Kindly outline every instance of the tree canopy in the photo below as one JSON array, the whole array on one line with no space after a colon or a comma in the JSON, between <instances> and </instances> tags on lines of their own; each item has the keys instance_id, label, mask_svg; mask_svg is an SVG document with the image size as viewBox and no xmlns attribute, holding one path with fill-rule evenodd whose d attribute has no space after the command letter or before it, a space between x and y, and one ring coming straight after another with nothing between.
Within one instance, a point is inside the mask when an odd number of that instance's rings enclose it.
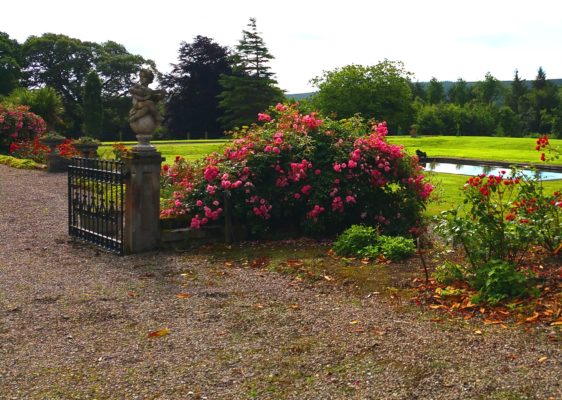
<instances>
[{"instance_id":1,"label":"tree canopy","mask_svg":"<svg viewBox=\"0 0 562 400\"><path fill-rule=\"evenodd\" d=\"M18 87L18 83L21 73L21 49L19 44L15 39L10 39L9 35L3 32L0 32L0 96L7 95L13 90Z\"/></svg>"},{"instance_id":2,"label":"tree canopy","mask_svg":"<svg viewBox=\"0 0 562 400\"><path fill-rule=\"evenodd\" d=\"M155 70L155 63L140 56L130 54L123 46L111 41L100 44L92 42L83 41L60 34L47 33L40 36L31 36L22 44L22 57L23 61L22 70L23 76L22 83L29 88L37 88L45 86L51 87L61 95L70 124L67 129L73 133L80 132L83 120L83 112L82 108L84 88L86 77L91 70L95 70L102 79L102 94L105 101L117 96L124 96L131 85L142 65L147 64Z\"/></svg>"},{"instance_id":3,"label":"tree canopy","mask_svg":"<svg viewBox=\"0 0 562 400\"><path fill-rule=\"evenodd\" d=\"M219 82L221 75L229 76L232 72L228 49L216 43L210 38L203 36L197 36L192 43L182 42L178 53L178 63L173 65L172 71L162 76L162 86L167 90L168 96L166 107L165 121L172 137L179 138L185 138L188 133L192 138L221 136L222 131L218 119L224 114L219 107L218 95L224 90Z\"/></svg>"},{"instance_id":4,"label":"tree canopy","mask_svg":"<svg viewBox=\"0 0 562 400\"><path fill-rule=\"evenodd\" d=\"M410 73L405 70L403 63L386 60L372 66L350 65L327 72L311 81L319 89L312 102L325 114L335 113L338 118L347 118L359 113L366 118L372 118L380 121L384 120L388 121L390 130L396 132L399 126L403 129L409 128L412 113L411 104L412 93L409 82Z\"/></svg>"},{"instance_id":5,"label":"tree canopy","mask_svg":"<svg viewBox=\"0 0 562 400\"><path fill-rule=\"evenodd\" d=\"M234 65L232 75L222 75L220 80L223 90L219 96L220 100L219 106L225 113L218 119L227 130L236 126L247 125L255 121L256 115L277 102L282 101L284 97L283 92L279 89L271 71L268 62L274 58L269 52L257 29L255 18L251 18L248 26L249 30L243 30L241 39L235 49L232 59Z\"/></svg>"}]
</instances>

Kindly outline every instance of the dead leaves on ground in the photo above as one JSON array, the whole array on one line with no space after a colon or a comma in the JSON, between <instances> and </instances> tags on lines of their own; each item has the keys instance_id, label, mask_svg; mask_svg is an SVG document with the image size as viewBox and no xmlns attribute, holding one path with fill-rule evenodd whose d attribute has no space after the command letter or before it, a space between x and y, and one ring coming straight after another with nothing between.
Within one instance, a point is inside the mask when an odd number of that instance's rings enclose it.
<instances>
[{"instance_id":1,"label":"dead leaves on ground","mask_svg":"<svg viewBox=\"0 0 562 400\"><path fill-rule=\"evenodd\" d=\"M452 317L459 317L465 320L469 320L473 318L478 318L486 325L496 325L502 328L507 328L511 325L538 324L549 326L562 326L562 287L560 282L553 290L552 286L537 286L541 293L537 298L519 299L495 305L481 305L472 303L471 298L476 295L476 291L472 290L465 284L460 282L449 286L442 285L431 279L427 285L418 278L413 281L418 284L418 294L412 300L420 306L426 306L430 309L446 313Z\"/></svg>"},{"instance_id":2,"label":"dead leaves on ground","mask_svg":"<svg viewBox=\"0 0 562 400\"><path fill-rule=\"evenodd\" d=\"M171 330L167 328L163 328L158 330L150 332L147 335L147 337L152 339L162 337L167 335L171 333Z\"/></svg>"}]
</instances>

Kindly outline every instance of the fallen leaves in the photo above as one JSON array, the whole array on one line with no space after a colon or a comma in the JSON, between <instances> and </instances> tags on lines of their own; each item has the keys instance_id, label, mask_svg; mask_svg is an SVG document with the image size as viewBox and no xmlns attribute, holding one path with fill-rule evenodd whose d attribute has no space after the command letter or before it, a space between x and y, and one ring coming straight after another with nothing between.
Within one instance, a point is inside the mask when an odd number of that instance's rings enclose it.
<instances>
[{"instance_id":1,"label":"fallen leaves","mask_svg":"<svg viewBox=\"0 0 562 400\"><path fill-rule=\"evenodd\" d=\"M165 336L171 333L171 330L167 328L163 328L158 330L150 332L147 334L148 338L157 338Z\"/></svg>"},{"instance_id":2,"label":"fallen leaves","mask_svg":"<svg viewBox=\"0 0 562 400\"><path fill-rule=\"evenodd\" d=\"M497 304L474 304L471 300L478 294L465 283L457 282L450 285L442 285L431 278L427 284L420 279L413 280L417 285L418 294L411 299L418 305L427 307L431 310L442 312L452 317L459 317L466 321L477 317L485 325L497 325L502 328L506 328L510 325L539 324L554 327L562 327L562 266L536 262L527 266L528 270L532 270L541 284L536 286L538 296L501 302Z\"/></svg>"},{"instance_id":3,"label":"fallen leaves","mask_svg":"<svg viewBox=\"0 0 562 400\"><path fill-rule=\"evenodd\" d=\"M180 299L186 299L192 297L193 295L189 293L180 293L176 294L176 297Z\"/></svg>"}]
</instances>

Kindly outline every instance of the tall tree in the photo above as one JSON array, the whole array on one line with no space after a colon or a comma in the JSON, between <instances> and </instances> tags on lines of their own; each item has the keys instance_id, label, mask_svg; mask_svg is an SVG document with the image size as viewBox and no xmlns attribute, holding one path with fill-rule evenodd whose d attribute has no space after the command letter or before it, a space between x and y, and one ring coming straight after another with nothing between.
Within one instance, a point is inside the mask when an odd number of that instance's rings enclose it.
<instances>
[{"instance_id":1,"label":"tall tree","mask_svg":"<svg viewBox=\"0 0 562 400\"><path fill-rule=\"evenodd\" d=\"M232 75L223 75L220 80L223 90L219 96L220 100L219 105L224 111L224 115L218 118L225 128L231 128L235 126L248 124L255 121L257 113L278 102L283 100L284 96L282 91L277 86L277 82L273 78L274 74L270 70L269 61L274 58L269 52L257 29L255 18L251 18L247 30L243 30L242 37L237 46L233 59L234 66Z\"/></svg>"},{"instance_id":2,"label":"tall tree","mask_svg":"<svg viewBox=\"0 0 562 400\"><path fill-rule=\"evenodd\" d=\"M472 97L470 89L466 81L465 82L462 78L458 78L457 80L450 88L447 95L449 100L449 102L463 106L470 101Z\"/></svg>"},{"instance_id":3,"label":"tall tree","mask_svg":"<svg viewBox=\"0 0 562 400\"><path fill-rule=\"evenodd\" d=\"M3 32L0 32L0 96L7 95L13 90L18 87L18 83L21 73L21 48L18 42L14 39L10 39L9 35Z\"/></svg>"},{"instance_id":4,"label":"tall tree","mask_svg":"<svg viewBox=\"0 0 562 400\"><path fill-rule=\"evenodd\" d=\"M484 81L477 82L474 88L477 98L481 103L486 104L495 104L501 101L502 94L503 90L503 86L501 82L497 79L489 72L486 72Z\"/></svg>"},{"instance_id":5,"label":"tall tree","mask_svg":"<svg viewBox=\"0 0 562 400\"><path fill-rule=\"evenodd\" d=\"M94 62L96 71L102 82L102 97L105 98L128 96L128 90L138 79L138 73L142 67L149 68L156 76L158 72L155 63L151 60L146 59L139 55L129 53L123 45L112 41L108 41L94 47Z\"/></svg>"},{"instance_id":6,"label":"tall tree","mask_svg":"<svg viewBox=\"0 0 562 400\"><path fill-rule=\"evenodd\" d=\"M63 35L47 33L39 37L35 36L30 36L22 46L23 68L23 81L29 88L48 86L54 88L62 97L68 119L68 132L73 133L80 132L83 119L82 111L83 95L83 90L87 74L92 70L96 70L102 78L103 84L102 94L105 102L112 103L115 96L125 96L127 88L131 86L141 65L145 62L154 68L154 63L141 57L129 54L124 47L114 42L107 42L101 45L93 42L85 42Z\"/></svg>"},{"instance_id":7,"label":"tall tree","mask_svg":"<svg viewBox=\"0 0 562 400\"><path fill-rule=\"evenodd\" d=\"M546 78L546 74L541 65L538 70L537 75L534 81L533 82L533 88L537 90L539 90L545 88L547 84Z\"/></svg>"},{"instance_id":8,"label":"tall tree","mask_svg":"<svg viewBox=\"0 0 562 400\"><path fill-rule=\"evenodd\" d=\"M531 128L534 131L541 133L547 133L552 129L553 114L559 105L560 103L560 98L558 95L558 89L552 81L547 80L545 71L540 66L533 84L533 88L528 95L534 118Z\"/></svg>"},{"instance_id":9,"label":"tall tree","mask_svg":"<svg viewBox=\"0 0 562 400\"><path fill-rule=\"evenodd\" d=\"M53 88L61 95L66 112L71 121L69 129L79 133L82 120L81 109L83 85L87 74L93 67L94 56L93 51L95 44L90 42L85 42L63 35L48 33L40 37L32 36L27 39L23 45L24 67L24 83L31 88L49 86Z\"/></svg>"},{"instance_id":10,"label":"tall tree","mask_svg":"<svg viewBox=\"0 0 562 400\"><path fill-rule=\"evenodd\" d=\"M410 73L405 70L402 63L385 60L373 66L350 65L327 72L311 81L319 89L313 100L316 106L324 113L335 113L340 118L347 118L359 113L364 117L388 121L390 132L397 132L399 126L403 129L408 129L411 123L412 109L412 94L409 82Z\"/></svg>"},{"instance_id":11,"label":"tall tree","mask_svg":"<svg viewBox=\"0 0 562 400\"><path fill-rule=\"evenodd\" d=\"M427 100L429 104L438 104L443 102L445 98L445 93L444 88L442 82L438 81L435 77L432 77L426 89L427 95Z\"/></svg>"},{"instance_id":12,"label":"tall tree","mask_svg":"<svg viewBox=\"0 0 562 400\"><path fill-rule=\"evenodd\" d=\"M218 120L223 114L219 106L218 96L222 91L222 87L219 82L221 75L229 76L232 72L227 48L219 45L210 38L202 36L197 36L192 43L181 42L178 57L178 63L172 65L172 71L162 77L162 86L166 89L169 96L166 105L165 121L173 137L185 138L188 132L193 139L207 135L213 137L221 136L221 127Z\"/></svg>"},{"instance_id":13,"label":"tall tree","mask_svg":"<svg viewBox=\"0 0 562 400\"><path fill-rule=\"evenodd\" d=\"M508 103L511 109L517 114L523 111L521 105L522 98L527 92L527 87L524 79L521 79L518 74L518 70L516 68L515 73L513 80L511 84L511 90L508 99Z\"/></svg>"},{"instance_id":14,"label":"tall tree","mask_svg":"<svg viewBox=\"0 0 562 400\"><path fill-rule=\"evenodd\" d=\"M415 101L415 99L419 99L423 101L425 101L427 97L427 94L423 85L418 81L414 82L416 83L411 84L412 97Z\"/></svg>"},{"instance_id":15,"label":"tall tree","mask_svg":"<svg viewBox=\"0 0 562 400\"><path fill-rule=\"evenodd\" d=\"M102 83L98 75L95 71L92 71L87 75L84 89L83 102L83 121L84 119L83 130L86 135L94 138L101 139L102 137L103 117L102 92Z\"/></svg>"}]
</instances>

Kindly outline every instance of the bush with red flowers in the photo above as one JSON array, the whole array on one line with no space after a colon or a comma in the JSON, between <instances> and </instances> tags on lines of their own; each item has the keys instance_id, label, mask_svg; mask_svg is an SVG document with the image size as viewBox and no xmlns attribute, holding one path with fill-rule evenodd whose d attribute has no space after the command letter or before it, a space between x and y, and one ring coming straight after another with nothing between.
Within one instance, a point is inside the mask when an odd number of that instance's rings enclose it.
<instances>
[{"instance_id":1,"label":"bush with red flowers","mask_svg":"<svg viewBox=\"0 0 562 400\"><path fill-rule=\"evenodd\" d=\"M35 114L29 111L29 107L25 106L7 107L0 104L0 152L5 152L9 150L12 143L19 143L33 141L35 137L39 136L45 132L46 126L44 120Z\"/></svg>"}]
</instances>

